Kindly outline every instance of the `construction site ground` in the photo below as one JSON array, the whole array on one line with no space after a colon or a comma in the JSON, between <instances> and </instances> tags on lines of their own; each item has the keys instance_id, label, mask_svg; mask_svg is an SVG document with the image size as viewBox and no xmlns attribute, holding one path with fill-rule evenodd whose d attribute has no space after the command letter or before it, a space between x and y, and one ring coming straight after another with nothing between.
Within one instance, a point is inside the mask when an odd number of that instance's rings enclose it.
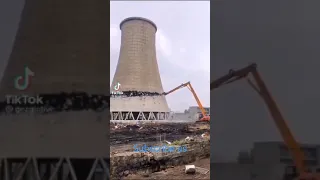
<instances>
[{"instance_id":1,"label":"construction site ground","mask_svg":"<svg viewBox=\"0 0 320 180\"><path fill-rule=\"evenodd\" d=\"M185 124L179 123L165 123L167 124L153 122L155 123L137 124L132 124L128 123L121 123L113 124L115 123L110 124L110 142L111 148L116 145L123 145L137 143L151 142L164 141L162 140L172 141L190 136L199 136L204 133L210 133L210 125L207 123L183 123Z\"/></svg>"},{"instance_id":2,"label":"construction site ground","mask_svg":"<svg viewBox=\"0 0 320 180\"><path fill-rule=\"evenodd\" d=\"M179 124L175 123L169 124L156 123L140 124L124 124L126 123L118 124L120 123L114 124L113 123L109 125L111 130L110 135L110 146L111 144L110 153L114 154L127 151L133 151L133 144L158 144L164 141L175 142L173 141L178 141L187 137L196 138L194 139L201 138L201 135L206 134L210 134L210 125L207 123L199 123ZM129 180L138 179L168 179L169 176L171 180L172 179L210 179L210 158L201 159L189 164L192 164L196 166L197 173L193 175L184 174L185 165L175 166L177 167L171 167L165 170L158 172L150 173L140 172L142 173L132 174L128 175L125 179L131 179Z\"/></svg>"},{"instance_id":3,"label":"construction site ground","mask_svg":"<svg viewBox=\"0 0 320 180\"><path fill-rule=\"evenodd\" d=\"M167 179L182 180L195 180L199 179L204 180L209 180L210 178L210 158L205 158L207 159L201 159L197 161L192 163L194 165L198 168L196 168L197 172L194 174L185 174L184 169L185 171L185 166L183 165L178 166L170 168L167 169L162 171L149 174L145 173L142 173L130 175L124 178L124 180L141 180L139 179L148 180L163 180Z\"/></svg>"}]
</instances>

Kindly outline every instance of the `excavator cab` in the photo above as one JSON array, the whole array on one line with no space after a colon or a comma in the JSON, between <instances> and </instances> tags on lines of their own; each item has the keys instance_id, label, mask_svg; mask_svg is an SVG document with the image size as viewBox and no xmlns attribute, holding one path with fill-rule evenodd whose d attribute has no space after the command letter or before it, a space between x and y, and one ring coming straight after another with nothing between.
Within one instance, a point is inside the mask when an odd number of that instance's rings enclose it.
<instances>
[{"instance_id":1,"label":"excavator cab","mask_svg":"<svg viewBox=\"0 0 320 180\"><path fill-rule=\"evenodd\" d=\"M203 116L198 120L203 121L209 122L210 120L210 115L205 115L207 116Z\"/></svg>"},{"instance_id":2,"label":"excavator cab","mask_svg":"<svg viewBox=\"0 0 320 180\"><path fill-rule=\"evenodd\" d=\"M204 115L201 113L199 113L198 117L198 121L197 119L196 123L210 123L210 115L208 114L209 115Z\"/></svg>"}]
</instances>

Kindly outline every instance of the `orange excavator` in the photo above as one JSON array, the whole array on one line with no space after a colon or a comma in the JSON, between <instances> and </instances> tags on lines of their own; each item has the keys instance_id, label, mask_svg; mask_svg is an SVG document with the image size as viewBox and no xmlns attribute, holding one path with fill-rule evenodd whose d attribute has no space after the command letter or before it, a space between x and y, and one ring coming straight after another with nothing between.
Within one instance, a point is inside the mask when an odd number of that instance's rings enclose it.
<instances>
[{"instance_id":1,"label":"orange excavator","mask_svg":"<svg viewBox=\"0 0 320 180\"><path fill-rule=\"evenodd\" d=\"M295 139L287 124L278 107L275 101L268 90L265 84L257 70L257 64L252 64L244 68L235 71L231 69L228 74L217 79L210 84L210 89L212 90L218 88L223 85L228 84L241 79L247 78L248 82L253 88L261 97L264 101L268 108L270 113L271 114L276 125L287 147L293 158L294 162L294 166L292 167L288 166L285 174L283 178L285 180L294 180L292 179L301 180L320 180L320 174L317 172L312 172L308 170L305 164L305 159L304 154L299 144ZM256 83L254 84L249 78L250 73L252 76Z\"/></svg>"},{"instance_id":2,"label":"orange excavator","mask_svg":"<svg viewBox=\"0 0 320 180\"><path fill-rule=\"evenodd\" d=\"M203 107L202 102L201 104L200 100L197 95L190 82L186 82L188 83L184 83L179 86L178 86L175 88L167 92L166 92L162 94L167 95L175 91L184 87L187 87L192 93L198 105L201 112L201 115L198 121L195 122L210 122L210 115L206 113L205 109Z\"/></svg>"}]
</instances>

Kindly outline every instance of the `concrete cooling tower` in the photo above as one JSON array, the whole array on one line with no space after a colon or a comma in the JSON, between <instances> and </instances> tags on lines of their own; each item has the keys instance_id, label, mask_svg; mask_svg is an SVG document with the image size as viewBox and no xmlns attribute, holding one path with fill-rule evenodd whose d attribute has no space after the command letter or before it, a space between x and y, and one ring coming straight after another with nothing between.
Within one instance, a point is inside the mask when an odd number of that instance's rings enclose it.
<instances>
[{"instance_id":1,"label":"concrete cooling tower","mask_svg":"<svg viewBox=\"0 0 320 180\"><path fill-rule=\"evenodd\" d=\"M155 41L156 43L156 34L157 28L154 22L147 19L138 17L131 17L122 21L120 25L121 33L121 42L119 58L111 88L110 108L112 120L163 120L168 119L169 110L165 96L161 94L165 91L163 89L157 62Z\"/></svg>"},{"instance_id":2,"label":"concrete cooling tower","mask_svg":"<svg viewBox=\"0 0 320 180\"><path fill-rule=\"evenodd\" d=\"M98 13L93 12L96 5L89 6L86 2L74 1L78 5L74 7L75 11L84 5L86 13L80 12L75 13L70 10L69 3L62 5L58 3L53 3L59 10L38 9L34 6L26 3L24 13L27 17L20 22L20 26L15 39L15 43L1 83L0 94L17 93L21 93L22 91L14 87L13 81L16 76L23 75L26 65L34 74L30 86L23 91L24 94L48 93L69 92L76 90L99 94L108 94L109 86L105 79L109 76L108 71L108 62L105 58L109 57L105 49L108 45L109 41L104 32L108 26L104 22L105 19L101 20ZM37 1L37 5L50 7L50 4L39 1ZM33 13L26 9L34 9L38 13ZM47 16L42 18L37 16Z\"/></svg>"},{"instance_id":3,"label":"concrete cooling tower","mask_svg":"<svg viewBox=\"0 0 320 180\"><path fill-rule=\"evenodd\" d=\"M108 6L109 2L100 0L93 1L83 0L57 0L53 1L33 0L26 0L18 28L13 45L6 44L13 47L1 82L0 91L1 98L0 109L5 111L0 112L0 163L1 171L0 180L15 178L21 179L68 179L92 179L92 176L98 176L93 179L103 180L107 179L107 159L109 155L109 138L107 134L109 127L109 109L94 112L94 108L82 108L91 103L86 100L98 97L108 97L110 88L108 81L109 74L108 49L110 43L108 31L109 10ZM10 112L1 105L17 109L18 104L5 101L5 96L21 96L49 98L51 102L46 101L19 105L19 111ZM54 108L51 112L48 104ZM92 169L98 170L92 175Z\"/></svg>"}]
</instances>

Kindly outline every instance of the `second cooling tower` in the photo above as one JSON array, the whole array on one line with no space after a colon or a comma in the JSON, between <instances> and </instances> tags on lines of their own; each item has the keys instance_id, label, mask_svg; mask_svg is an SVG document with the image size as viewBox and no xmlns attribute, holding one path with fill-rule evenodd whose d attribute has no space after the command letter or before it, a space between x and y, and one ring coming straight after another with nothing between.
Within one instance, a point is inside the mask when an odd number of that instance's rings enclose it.
<instances>
[{"instance_id":1,"label":"second cooling tower","mask_svg":"<svg viewBox=\"0 0 320 180\"><path fill-rule=\"evenodd\" d=\"M110 108L112 120L162 120L168 118L169 110L165 96L161 94L164 92L160 76L156 55L156 48L155 44L157 27L153 22L144 18L132 17L124 20L120 23L121 35L121 42L120 53L118 62L111 88Z\"/></svg>"}]
</instances>

